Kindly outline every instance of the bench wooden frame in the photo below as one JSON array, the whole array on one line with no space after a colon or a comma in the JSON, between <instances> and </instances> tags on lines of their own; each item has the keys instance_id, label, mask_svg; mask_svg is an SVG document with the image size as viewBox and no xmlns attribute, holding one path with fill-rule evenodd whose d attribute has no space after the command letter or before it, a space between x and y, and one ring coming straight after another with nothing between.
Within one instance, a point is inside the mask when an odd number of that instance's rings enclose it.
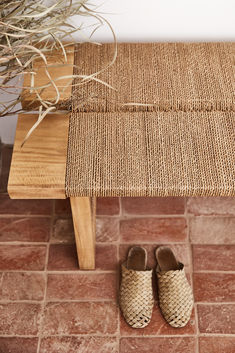
<instances>
[{"instance_id":1,"label":"bench wooden frame","mask_svg":"<svg viewBox=\"0 0 235 353\"><path fill-rule=\"evenodd\" d=\"M48 114L40 124L34 131L23 147L21 147L22 142L28 131L36 121L38 116L37 114L19 114L9 178L8 185L8 190L9 196L13 199L66 199L65 186L66 166L69 122L69 114L58 113ZM79 269L95 269L95 214L92 213L91 201L89 197L71 197L70 199L74 229L79 265ZM39 60L36 64L38 70L35 79L35 86L41 86L48 82L48 78L44 71L43 65ZM65 76L73 75L73 59L74 55L73 51L69 47L68 60L69 65L60 68L60 75ZM24 88L22 98L22 107L32 109L32 101L35 106L35 95L31 94L27 89ZM61 96L61 106L71 95L71 86L68 86ZM56 63L61 64L61 60L62 54L55 53L55 56L50 58L51 62L55 65ZM54 94L52 86L48 89L42 93L52 99ZM58 68L52 67L49 70L52 77L58 77ZM29 86L29 78L26 74L24 81L24 87ZM62 83L66 86L66 80Z\"/></svg>"},{"instance_id":2,"label":"bench wooden frame","mask_svg":"<svg viewBox=\"0 0 235 353\"><path fill-rule=\"evenodd\" d=\"M18 121L8 184L8 190L9 196L13 199L66 199L65 188L66 160L67 154L68 130L69 118L68 114L48 114L22 148L21 144L25 135L37 118L37 114L19 114ZM80 269L95 269L95 241L94 220L95 214L92 213L91 201L89 197L71 197L70 199L79 265Z\"/></svg>"}]
</instances>

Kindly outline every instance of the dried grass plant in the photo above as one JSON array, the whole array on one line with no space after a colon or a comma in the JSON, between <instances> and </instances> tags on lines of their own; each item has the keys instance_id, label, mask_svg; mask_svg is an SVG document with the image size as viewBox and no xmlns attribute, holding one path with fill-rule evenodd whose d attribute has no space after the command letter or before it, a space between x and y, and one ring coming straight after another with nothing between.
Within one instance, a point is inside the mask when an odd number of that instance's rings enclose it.
<instances>
[{"instance_id":1,"label":"dried grass plant","mask_svg":"<svg viewBox=\"0 0 235 353\"><path fill-rule=\"evenodd\" d=\"M45 116L49 112L56 110L61 94L66 87L73 84L74 75L68 76L68 83L63 87L59 82L66 77L59 77L53 80L48 70L48 55L55 50L60 50L63 58L63 65L67 65L67 56L66 51L69 46L74 43L74 37L80 35L82 41L90 41L93 34L99 27L105 24L109 26L115 41L115 36L112 27L95 6L91 4L86 0L28 0L18 1L0 0L0 91L0 117L16 114L24 110L18 107L22 97L22 77L26 74L30 75L30 86L25 88L29 89L30 93L34 93L38 102L40 102L38 110L39 114L37 122L28 133L25 140L27 139L32 132ZM36 72L33 66L34 61L40 58L45 63L45 71L48 77L48 83L43 86L36 87L34 83L34 79ZM84 18L90 18L94 19L94 23L91 28L90 36L84 40ZM100 71L88 76L81 75L78 85L83 85L90 80L97 80L102 84L106 84L97 78ZM42 98L42 93L48 86L53 86L55 93L55 97L49 101ZM111 65L115 61L116 55L116 49L112 60L107 66ZM1 98L7 95L11 95L12 99L1 99ZM76 25L72 24L71 20L76 16ZM106 69L105 66L102 71Z\"/></svg>"}]
</instances>

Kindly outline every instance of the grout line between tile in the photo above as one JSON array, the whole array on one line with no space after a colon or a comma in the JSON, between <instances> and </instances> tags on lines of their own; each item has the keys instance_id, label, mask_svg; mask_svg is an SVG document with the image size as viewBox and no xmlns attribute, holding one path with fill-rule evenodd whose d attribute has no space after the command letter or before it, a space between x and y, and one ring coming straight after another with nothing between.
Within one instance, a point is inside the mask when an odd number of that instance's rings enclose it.
<instances>
[{"instance_id":1,"label":"grout line between tile","mask_svg":"<svg viewBox=\"0 0 235 353\"><path fill-rule=\"evenodd\" d=\"M188 248L190 260L190 276L192 289L193 293L193 298L194 296L194 292L193 273L194 269L193 262L192 245L191 243L190 232L190 221L192 217L192 216L188 214L187 203L187 198L185 198L185 212L184 214L187 227L187 236ZM195 327L196 331L195 333L196 337L195 342L195 353L199 353L198 336L199 330L198 326L197 307L194 300L195 321Z\"/></svg>"},{"instance_id":2,"label":"grout line between tile","mask_svg":"<svg viewBox=\"0 0 235 353\"><path fill-rule=\"evenodd\" d=\"M39 326L39 336L38 342L37 353L39 353L40 349L41 338L41 334L43 327L44 318L45 312L46 301L47 283L48 278L47 277L47 268L49 253L49 242L47 245L47 251L46 255L45 268L44 272L45 276L45 283L44 296L41 307L41 316Z\"/></svg>"},{"instance_id":3,"label":"grout line between tile","mask_svg":"<svg viewBox=\"0 0 235 353\"><path fill-rule=\"evenodd\" d=\"M113 333L114 334L102 334L92 333L88 333L86 334L59 334L43 335L42 338L51 337L77 337L81 338L90 337L102 337L106 338L107 337L118 338L117 334ZM190 337L194 338L196 336L192 334L167 335L159 334L157 335L133 335L121 336L124 338L153 338L170 338L174 337L179 338ZM12 337L31 338L38 338L38 336L32 335L20 335L16 334L12 335L5 335L5 334L0 336L0 337L4 337L8 338ZM202 334L199 336L206 336L204 337L210 336L214 337L219 336L235 337L235 334Z\"/></svg>"},{"instance_id":4,"label":"grout line between tile","mask_svg":"<svg viewBox=\"0 0 235 353\"><path fill-rule=\"evenodd\" d=\"M196 333L196 353L199 353L199 333L200 335L199 328L198 313L197 308L197 304L195 302L195 317Z\"/></svg>"},{"instance_id":5,"label":"grout line between tile","mask_svg":"<svg viewBox=\"0 0 235 353\"><path fill-rule=\"evenodd\" d=\"M174 218L183 218L185 217L184 214L122 214L120 218L121 220L125 220L139 218L137 219L141 218L145 219L146 218L153 218L160 219L165 218L163 219Z\"/></svg>"},{"instance_id":6,"label":"grout line between tile","mask_svg":"<svg viewBox=\"0 0 235 353\"><path fill-rule=\"evenodd\" d=\"M197 270L193 272L196 273L202 273L211 274L209 273L214 274L235 274L235 271L227 270Z\"/></svg>"},{"instance_id":7,"label":"grout line between tile","mask_svg":"<svg viewBox=\"0 0 235 353\"><path fill-rule=\"evenodd\" d=\"M45 277L45 283L44 296L41 308L41 316L39 326L39 336L38 340L37 353L40 353L40 348L42 336L44 319L45 315L46 300L47 290L47 285L48 277L47 273L49 254L49 249L50 243L52 236L54 222L55 214L55 202L53 199L52 204L52 212L51 216L50 229L49 240L47 244L46 258L45 261L45 271L44 269Z\"/></svg>"},{"instance_id":8,"label":"grout line between tile","mask_svg":"<svg viewBox=\"0 0 235 353\"><path fill-rule=\"evenodd\" d=\"M16 304L35 304L42 305L43 301L43 299L41 300L9 300L11 299L7 300L8 299L4 300L0 300L0 305L9 304L15 303Z\"/></svg>"},{"instance_id":9,"label":"grout line between tile","mask_svg":"<svg viewBox=\"0 0 235 353\"><path fill-rule=\"evenodd\" d=\"M0 241L0 245L36 245L34 246L41 245L45 245L49 242L45 241L44 242L30 241L2 241L1 243ZM75 245L75 241L69 241L61 242L53 240L49 243L55 245ZM119 242L118 240L114 240L116 241L97 241L96 244L101 245L117 245ZM192 244L192 242L191 245L208 246L235 246L235 244L227 244L229 243L223 244ZM175 242L171 241L164 241L164 244L183 244L188 243L187 239L185 240ZM133 244L133 242L123 240L119 243L123 244ZM144 244L156 244L156 242L152 241L145 241L144 240ZM143 241L139 240L135 240L135 243L140 243L142 245Z\"/></svg>"},{"instance_id":10,"label":"grout line between tile","mask_svg":"<svg viewBox=\"0 0 235 353\"><path fill-rule=\"evenodd\" d=\"M178 245L184 244L188 244L188 242L187 240L175 242L169 241L159 241L161 240L153 241L147 241L135 240L134 242L128 241L129 242L124 241L120 241L120 244L123 245L132 245L134 244L132 243L137 244L154 245L163 244L175 245L180 244ZM101 244L100 242L99 244Z\"/></svg>"},{"instance_id":11,"label":"grout line between tile","mask_svg":"<svg viewBox=\"0 0 235 353\"><path fill-rule=\"evenodd\" d=\"M3 218L33 218L31 219L36 218L51 218L51 215L33 214L0 214L0 219Z\"/></svg>"},{"instance_id":12,"label":"grout line between tile","mask_svg":"<svg viewBox=\"0 0 235 353\"><path fill-rule=\"evenodd\" d=\"M235 338L235 334L231 334L219 333L201 333L200 332L199 337L218 337L216 336L221 337L230 337Z\"/></svg>"},{"instance_id":13,"label":"grout line between tile","mask_svg":"<svg viewBox=\"0 0 235 353\"><path fill-rule=\"evenodd\" d=\"M129 241L123 241L121 238L120 240L108 241L96 241L96 245L97 244L101 246L116 245L121 245L133 245L133 242ZM156 245L156 241L147 241L135 240L134 243L137 244ZM75 245L75 243L74 241L66 242L55 242L54 240L50 243L53 245ZM184 240L176 242L168 241L164 241L164 244L183 244L188 243L187 240ZM36 244L38 244L35 242L31 245ZM24 243L27 244L29 243Z\"/></svg>"},{"instance_id":14,"label":"grout line between tile","mask_svg":"<svg viewBox=\"0 0 235 353\"><path fill-rule=\"evenodd\" d=\"M119 210L119 215L118 215L120 219L123 215L123 209L121 197L119 197L119 208L120 212Z\"/></svg>"},{"instance_id":15,"label":"grout line between tile","mask_svg":"<svg viewBox=\"0 0 235 353\"><path fill-rule=\"evenodd\" d=\"M32 242L22 241L7 241L5 242L0 242L0 246L3 245L3 246L6 245L14 246L15 245L22 245L33 246L31 245L38 246L42 245L46 246L48 242L44 241L46 242L34 242L30 241Z\"/></svg>"},{"instance_id":16,"label":"grout line between tile","mask_svg":"<svg viewBox=\"0 0 235 353\"><path fill-rule=\"evenodd\" d=\"M64 275L69 274L75 274L79 275L84 274L88 275L107 274L112 274L110 273L116 274L116 270L97 270L99 269L92 271L81 270L77 269L79 270L47 270L47 274L60 274ZM36 271L30 270L0 270L0 273L18 273L37 274L43 274L45 270L34 270ZM194 273L202 273L211 274L209 273L216 274L235 274L235 271L196 271ZM175 246L175 243L170 243ZM146 243L143 245L147 245ZM164 245L166 244L165 242Z\"/></svg>"},{"instance_id":17,"label":"grout line between tile","mask_svg":"<svg viewBox=\"0 0 235 353\"><path fill-rule=\"evenodd\" d=\"M63 270L65 271L57 270L49 270L48 269L47 274L75 274L82 275L80 274L89 275L106 274L116 274L116 270L91 270L93 271L87 270L83 270L77 269L79 270L67 270L69 271Z\"/></svg>"},{"instance_id":18,"label":"grout line between tile","mask_svg":"<svg viewBox=\"0 0 235 353\"><path fill-rule=\"evenodd\" d=\"M1 334L0 338L38 338L38 336L32 335L23 335L15 334L13 335Z\"/></svg>"},{"instance_id":19,"label":"grout line between tile","mask_svg":"<svg viewBox=\"0 0 235 353\"><path fill-rule=\"evenodd\" d=\"M146 214L130 213L132 214L124 213L123 210L122 205L120 200L120 212L121 213L112 215L108 214L97 214L97 217L106 218L121 218L125 219L130 218L184 218L184 213L176 214L149 214L151 213ZM44 214L27 214L23 213L17 214L12 213L12 214L7 213L9 214L0 213L0 218L50 218L51 216L52 215ZM221 218L234 218L235 214L227 214L215 215L217 214L211 215L196 215L188 213L189 218L190 217L203 217L208 218L206 217L216 218L220 217ZM71 213L66 213L68 214L55 214L55 218L67 219L71 217Z\"/></svg>"},{"instance_id":20,"label":"grout line between tile","mask_svg":"<svg viewBox=\"0 0 235 353\"><path fill-rule=\"evenodd\" d=\"M41 305L51 303L113 303L117 304L117 302L116 298L101 298L97 299L93 298L83 299L72 299L68 298L62 299L49 299L44 301L44 298L41 300L0 300L0 305L5 304L9 304L13 303L20 304L26 303L24 304L37 304Z\"/></svg>"},{"instance_id":21,"label":"grout line between tile","mask_svg":"<svg viewBox=\"0 0 235 353\"><path fill-rule=\"evenodd\" d=\"M77 269L79 270L47 270L47 274L76 274L80 275L83 274L90 275L95 274L93 275L102 274L109 274L111 273L116 274L116 271L114 270L97 270L91 271L87 270L81 270ZM0 273L17 273L36 274L44 274L44 272L45 270L38 271L26 270L0 270Z\"/></svg>"},{"instance_id":22,"label":"grout line between tile","mask_svg":"<svg viewBox=\"0 0 235 353\"><path fill-rule=\"evenodd\" d=\"M109 303L114 303L118 304L117 298L101 298L95 299L97 298L81 299L74 299L68 298L60 299L54 298L56 299L49 299L45 301L46 305L48 303L71 303L69 302L77 303L98 302L98 303L102 302ZM36 304L43 304L44 302L44 298L41 300L9 300L0 300L0 305L3 304L17 303ZM227 302L197 302L199 301L195 302L195 305L215 306L226 305L235 305L235 301Z\"/></svg>"},{"instance_id":23,"label":"grout line between tile","mask_svg":"<svg viewBox=\"0 0 235 353\"><path fill-rule=\"evenodd\" d=\"M138 335L133 334L129 335L127 334L125 335L124 335L120 338L138 338L142 339L147 338L170 338L174 337L178 338L180 337L184 338L185 337L189 337L196 338L196 335L194 334L178 334L180 335L174 334L165 335L167 334L148 335ZM193 352L188 352L191 353Z\"/></svg>"},{"instance_id":24,"label":"grout line between tile","mask_svg":"<svg viewBox=\"0 0 235 353\"><path fill-rule=\"evenodd\" d=\"M45 245L49 242L47 241L43 241L39 242L35 241L0 241L0 245ZM233 243L219 244L205 243L201 243L195 244L197 243L191 243L192 246L235 246L235 244ZM59 241L52 239L50 243L50 244L57 245L71 245L75 244L75 241ZM96 241L96 244L103 245L116 245L119 243L119 240L115 240L113 241ZM175 242L171 241L164 241L164 244L183 244L188 243L187 239L185 240ZM133 242L129 241L121 240L123 241L120 241L121 244L133 244ZM156 242L152 241L144 241L145 244L156 244ZM143 241L139 240L135 240L135 243L143 243Z\"/></svg>"},{"instance_id":25,"label":"grout line between tile","mask_svg":"<svg viewBox=\"0 0 235 353\"><path fill-rule=\"evenodd\" d=\"M205 243L199 242L201 243L196 243L192 241L192 243L191 241L192 246L235 246L235 243L228 243L230 242L226 243Z\"/></svg>"},{"instance_id":26,"label":"grout line between tile","mask_svg":"<svg viewBox=\"0 0 235 353\"><path fill-rule=\"evenodd\" d=\"M91 336L98 337L111 337L118 338L118 337L115 333L113 334L104 334L89 333L85 334L56 334L46 335L42 338L49 337L93 337ZM121 337L130 338L162 338L167 337L165 338L178 337L195 337L195 335L191 334L168 335L164 334L152 335L136 335L130 334L132 335L123 336ZM199 337L230 337L235 338L235 334L207 333L201 333L200 332ZM4 337L8 338L12 337L31 338L38 338L38 336L32 335L20 335L16 334L12 335L1 334L0 338Z\"/></svg>"}]
</instances>

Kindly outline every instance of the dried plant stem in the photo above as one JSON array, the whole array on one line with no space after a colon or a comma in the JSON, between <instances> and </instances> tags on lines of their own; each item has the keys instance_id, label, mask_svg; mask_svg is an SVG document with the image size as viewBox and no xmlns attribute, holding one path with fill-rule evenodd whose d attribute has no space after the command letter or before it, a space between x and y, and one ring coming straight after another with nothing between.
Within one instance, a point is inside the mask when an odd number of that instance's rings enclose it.
<instances>
[{"instance_id":1,"label":"dried plant stem","mask_svg":"<svg viewBox=\"0 0 235 353\"><path fill-rule=\"evenodd\" d=\"M74 44L74 35L83 34L84 27L81 22L75 26L71 24L71 19L75 16L92 18L95 22L87 41L90 41L90 37L94 34L99 27L105 24L110 28L115 44L116 42L114 31L108 21L86 0L51 0L48 6L48 1L42 0L37 1L33 0L14 1L0 0L0 97L7 93L15 98L10 100L0 99L0 117L14 114L25 110L17 107L20 102L24 92L21 92L22 84L22 76L26 74L30 75L30 85L24 88L36 97L35 100L40 103L38 110L39 114L38 121L27 134L25 141L46 115L49 112L57 109L61 95L68 86L73 84L73 80L75 77L80 79L76 86L87 84L90 80L94 80L111 88L111 86L99 79L97 76L113 64L116 58L117 52L116 45L112 60L99 71L89 75L77 75L63 76L52 79L49 70L52 67L64 67L68 65L67 56L70 45ZM39 59L44 63L45 68L45 72L48 78L48 82L41 86L35 86L35 77L37 70L34 66L34 62ZM57 50L61 52L61 64L51 65L48 61L51 54ZM49 100L42 97L42 92L49 87L53 87L56 96ZM61 81L66 79L67 83L63 86Z\"/></svg>"}]
</instances>

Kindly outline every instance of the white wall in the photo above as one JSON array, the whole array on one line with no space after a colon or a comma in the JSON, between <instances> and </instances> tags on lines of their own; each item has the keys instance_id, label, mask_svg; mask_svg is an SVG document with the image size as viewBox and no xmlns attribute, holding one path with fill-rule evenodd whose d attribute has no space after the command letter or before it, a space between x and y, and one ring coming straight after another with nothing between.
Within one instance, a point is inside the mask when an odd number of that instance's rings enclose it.
<instances>
[{"instance_id":1,"label":"white wall","mask_svg":"<svg viewBox=\"0 0 235 353\"><path fill-rule=\"evenodd\" d=\"M103 4L99 10L105 13L113 13L102 15L111 23L119 42L126 41L191 41L235 41L235 0L133 0L94 0L90 0L94 4ZM4 143L13 143L14 139L14 128L16 124L16 117L8 117L3 119L0 118L0 137ZM112 34L107 26L98 31L94 36L94 40L107 42L112 40ZM90 23L84 18L84 23Z\"/></svg>"},{"instance_id":2,"label":"white wall","mask_svg":"<svg viewBox=\"0 0 235 353\"><path fill-rule=\"evenodd\" d=\"M117 36L118 41L214 41L235 40L235 0L116 0L96 1L90 2L103 3L101 10L115 14L104 16L109 20L113 27ZM105 41L109 41L111 37L107 27L97 33L96 38Z\"/></svg>"}]
</instances>

